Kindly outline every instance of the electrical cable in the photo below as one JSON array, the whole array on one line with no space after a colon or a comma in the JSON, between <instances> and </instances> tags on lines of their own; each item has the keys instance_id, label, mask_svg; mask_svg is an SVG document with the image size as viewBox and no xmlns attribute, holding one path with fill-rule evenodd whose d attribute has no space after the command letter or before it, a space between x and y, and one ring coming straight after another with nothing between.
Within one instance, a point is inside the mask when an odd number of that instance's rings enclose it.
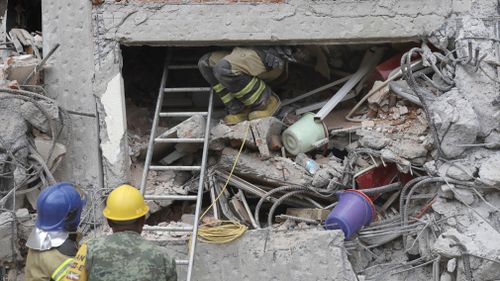
<instances>
[{"instance_id":1,"label":"electrical cable","mask_svg":"<svg viewBox=\"0 0 500 281\"><path fill-rule=\"evenodd\" d=\"M302 186L283 186L274 189L264 194L258 202L254 213L254 217L258 228L261 228L259 217L260 209L261 208L263 203L267 200L267 198L274 194L279 192L290 191L299 190L303 190L307 189L306 187Z\"/></svg>"},{"instance_id":2,"label":"electrical cable","mask_svg":"<svg viewBox=\"0 0 500 281\"><path fill-rule=\"evenodd\" d=\"M205 224L200 226L197 233L198 240L207 243L216 244L220 244L229 243L236 240L246 232L247 226L234 221L218 221L219 224L214 226L209 224Z\"/></svg>"},{"instance_id":3,"label":"electrical cable","mask_svg":"<svg viewBox=\"0 0 500 281\"><path fill-rule=\"evenodd\" d=\"M216 223L204 224L199 226L196 236L199 241L216 244L222 244L231 242L237 239L245 233L248 227L236 221L227 220L225 221L217 221ZM244 134L243 140L234 161L227 179L222 189L217 197L199 218L199 222L219 200L227 188L245 144L250 128L250 122L249 122Z\"/></svg>"},{"instance_id":4,"label":"electrical cable","mask_svg":"<svg viewBox=\"0 0 500 281\"><path fill-rule=\"evenodd\" d=\"M274 217L274 213L277 207L285 200L290 197L295 196L301 194L307 193L310 191L306 190L298 190L286 194L284 195L275 202L272 206L269 212L268 217L268 227L271 227L272 225L272 221Z\"/></svg>"}]
</instances>

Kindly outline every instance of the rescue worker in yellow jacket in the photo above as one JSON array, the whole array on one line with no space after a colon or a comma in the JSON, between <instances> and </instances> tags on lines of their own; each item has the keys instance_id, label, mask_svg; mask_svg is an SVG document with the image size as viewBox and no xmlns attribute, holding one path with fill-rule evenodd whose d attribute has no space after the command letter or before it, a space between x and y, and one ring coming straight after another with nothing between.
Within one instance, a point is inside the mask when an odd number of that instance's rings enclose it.
<instances>
[{"instance_id":1,"label":"rescue worker in yellow jacket","mask_svg":"<svg viewBox=\"0 0 500 281\"><path fill-rule=\"evenodd\" d=\"M38 213L35 228L30 235L27 242L28 252L25 270L25 281L46 281L50 280L59 281L64 277L68 268L72 263L75 255L78 249L76 230L80 222L81 212L85 202L84 196L70 183L58 183L44 189L40 194L37 200L37 209Z\"/></svg>"},{"instance_id":2,"label":"rescue worker in yellow jacket","mask_svg":"<svg viewBox=\"0 0 500 281\"><path fill-rule=\"evenodd\" d=\"M321 48L299 47L262 46L260 47L236 47L229 51L217 51L206 54L200 58L198 65L199 71L222 101L228 114L224 118L224 122L230 126L246 120L253 120L274 115L279 109L281 103L279 98L270 88L269 84L278 81L283 81L287 75L287 66L289 62L310 65L315 65L316 70L329 79L330 74L325 53Z\"/></svg>"},{"instance_id":3,"label":"rescue worker in yellow jacket","mask_svg":"<svg viewBox=\"0 0 500 281\"><path fill-rule=\"evenodd\" d=\"M63 280L98 281L159 281L177 281L175 260L171 259L162 248L142 238L140 234L145 222L145 216L150 209L146 204L141 193L135 188L129 185L121 185L109 194L103 214L107 218L109 226L113 229L113 234L86 242L79 249L74 262Z\"/></svg>"}]
</instances>

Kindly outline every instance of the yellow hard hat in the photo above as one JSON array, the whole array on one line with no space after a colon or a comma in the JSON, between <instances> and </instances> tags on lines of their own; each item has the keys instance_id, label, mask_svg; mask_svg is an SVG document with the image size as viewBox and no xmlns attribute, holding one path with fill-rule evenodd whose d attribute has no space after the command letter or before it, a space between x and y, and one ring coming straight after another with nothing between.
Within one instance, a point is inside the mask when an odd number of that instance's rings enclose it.
<instances>
[{"instance_id":1,"label":"yellow hard hat","mask_svg":"<svg viewBox=\"0 0 500 281\"><path fill-rule=\"evenodd\" d=\"M148 205L146 204L142 195L138 189L132 186L124 184L120 186L112 191L109 195L106 202L106 206L103 211L103 215L108 219L116 221L124 221L131 220L142 217L148 213L149 209Z\"/></svg>"}]
</instances>

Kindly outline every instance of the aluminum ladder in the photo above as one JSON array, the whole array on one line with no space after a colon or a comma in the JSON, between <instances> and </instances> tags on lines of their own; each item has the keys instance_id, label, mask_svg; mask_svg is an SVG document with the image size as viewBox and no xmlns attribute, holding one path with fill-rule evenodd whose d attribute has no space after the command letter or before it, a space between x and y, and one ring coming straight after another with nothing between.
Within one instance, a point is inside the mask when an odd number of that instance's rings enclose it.
<instances>
[{"instance_id":1,"label":"aluminum ladder","mask_svg":"<svg viewBox=\"0 0 500 281\"><path fill-rule=\"evenodd\" d=\"M205 87L167 88L166 83L169 70L190 69L197 69L197 65L169 65L171 56L170 52L166 58L155 110L151 133L149 140L140 189L146 200L175 200L196 201L194 226L190 227L168 227L152 226L143 228L147 231L186 232L192 232L188 256L188 260L176 260L176 265L187 265L187 281L191 281L194 264L194 255L196 247L196 238L198 230L198 222L201 208L203 193L203 185L205 180L209 138L210 122L212 113L213 97L213 92L211 88ZM159 171L200 171L197 195L174 195L170 194L160 195L149 195L145 193L146 189L148 174L150 170ZM151 165L155 143L203 143L202 158L201 166L153 166ZM206 119L206 126L203 138L164 138L156 137L156 133L160 118L177 117L188 118L194 115L203 115ZM185 93L187 92L209 92L209 97L208 108L206 112L161 112L165 93Z\"/></svg>"}]
</instances>

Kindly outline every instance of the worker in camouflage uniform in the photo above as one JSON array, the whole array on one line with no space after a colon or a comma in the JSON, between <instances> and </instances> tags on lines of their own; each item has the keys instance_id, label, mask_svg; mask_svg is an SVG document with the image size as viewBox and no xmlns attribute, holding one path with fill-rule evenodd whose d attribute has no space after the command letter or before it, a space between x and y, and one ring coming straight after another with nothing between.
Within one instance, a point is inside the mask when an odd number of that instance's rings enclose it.
<instances>
[{"instance_id":1,"label":"worker in camouflage uniform","mask_svg":"<svg viewBox=\"0 0 500 281\"><path fill-rule=\"evenodd\" d=\"M245 120L252 120L274 115L280 107L280 98L269 88L269 83L286 79L287 62L307 62L312 57L318 63L327 63L323 52L317 48L312 51L305 48L275 47L254 47L248 48L236 47L229 51L217 51L206 54L199 60L198 65L200 72L222 101L228 114L223 118L226 124L233 125Z\"/></svg>"},{"instance_id":2,"label":"worker in camouflage uniform","mask_svg":"<svg viewBox=\"0 0 500 281\"><path fill-rule=\"evenodd\" d=\"M62 279L71 264L78 249L77 238L77 228L80 222L81 212L85 202L84 196L72 184L63 182L45 188L40 194L37 200L37 209L38 213L36 222L36 226L31 233L26 244L28 251L26 262L24 281L46 281L51 280L58 281Z\"/></svg>"},{"instance_id":3,"label":"worker in camouflage uniform","mask_svg":"<svg viewBox=\"0 0 500 281\"><path fill-rule=\"evenodd\" d=\"M109 195L103 214L107 219L110 226L114 234L86 242L80 248L71 267L64 280L97 281L135 281L139 280L144 281L177 281L175 260L171 259L163 249L156 245L143 239L140 234L142 231L149 208L138 190L130 185L123 185L113 190Z\"/></svg>"}]
</instances>

